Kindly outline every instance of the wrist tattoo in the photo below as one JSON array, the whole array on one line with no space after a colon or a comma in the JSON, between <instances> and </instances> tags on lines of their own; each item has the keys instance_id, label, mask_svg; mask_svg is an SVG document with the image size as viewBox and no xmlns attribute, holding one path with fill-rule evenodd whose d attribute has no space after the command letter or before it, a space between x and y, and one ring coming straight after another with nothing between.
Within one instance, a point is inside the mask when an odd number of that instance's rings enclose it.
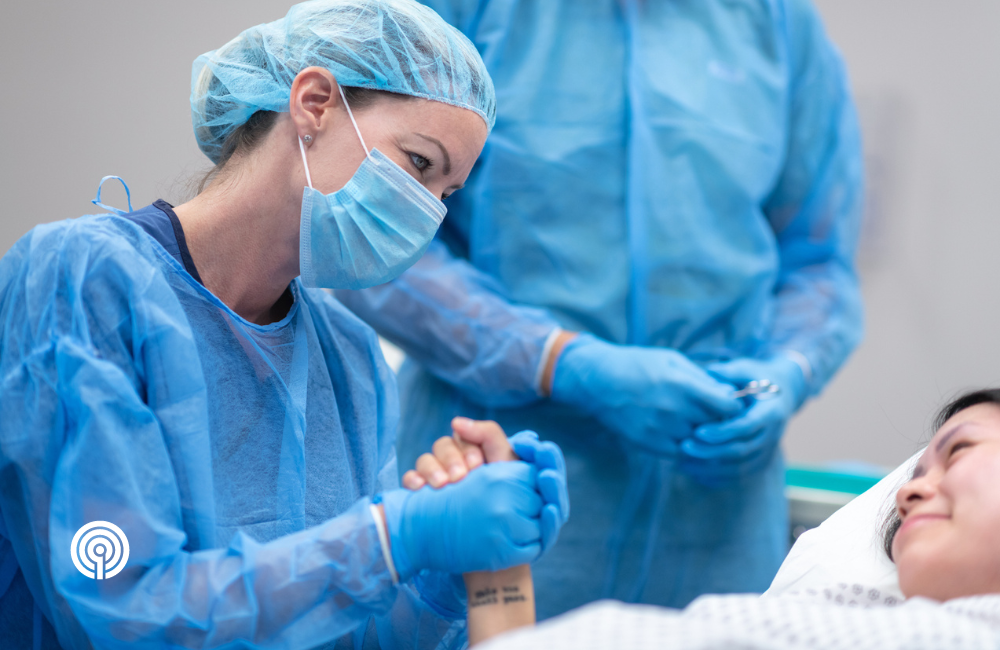
<instances>
[{"instance_id":1,"label":"wrist tattoo","mask_svg":"<svg viewBox=\"0 0 1000 650\"><path fill-rule=\"evenodd\" d=\"M499 591L493 587L488 587L475 591L469 601L469 608L479 607L487 605L500 604L504 605L527 601L525 595L521 593L519 586L515 585L509 586L502 586Z\"/></svg>"},{"instance_id":2,"label":"wrist tattoo","mask_svg":"<svg viewBox=\"0 0 1000 650\"><path fill-rule=\"evenodd\" d=\"M526 597L520 593L520 588L516 585L511 586L502 586L503 598L503 603L506 604L526 601Z\"/></svg>"},{"instance_id":3,"label":"wrist tattoo","mask_svg":"<svg viewBox=\"0 0 1000 650\"><path fill-rule=\"evenodd\" d=\"M475 591L469 601L469 606L470 608L494 604L498 603L497 588L489 587L488 587Z\"/></svg>"}]
</instances>

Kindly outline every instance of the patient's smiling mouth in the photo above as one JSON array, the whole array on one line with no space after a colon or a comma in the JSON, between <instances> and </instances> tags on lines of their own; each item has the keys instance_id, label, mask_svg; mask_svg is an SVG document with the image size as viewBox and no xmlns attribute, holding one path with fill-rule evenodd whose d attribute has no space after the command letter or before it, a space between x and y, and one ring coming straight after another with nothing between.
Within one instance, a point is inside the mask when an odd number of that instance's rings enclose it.
<instances>
[{"instance_id":1,"label":"patient's smiling mouth","mask_svg":"<svg viewBox=\"0 0 1000 650\"><path fill-rule=\"evenodd\" d=\"M948 515L928 513L929 514L916 514L908 516L903 523L897 533L897 537L903 536L908 531L918 527L923 527L924 525L950 519Z\"/></svg>"}]
</instances>

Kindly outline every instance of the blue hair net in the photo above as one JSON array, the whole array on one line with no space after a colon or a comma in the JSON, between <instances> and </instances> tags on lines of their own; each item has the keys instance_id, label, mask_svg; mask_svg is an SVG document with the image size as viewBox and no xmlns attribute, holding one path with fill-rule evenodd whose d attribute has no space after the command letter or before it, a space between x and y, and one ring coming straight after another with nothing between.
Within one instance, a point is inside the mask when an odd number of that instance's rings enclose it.
<instances>
[{"instance_id":1,"label":"blue hair net","mask_svg":"<svg viewBox=\"0 0 1000 650\"><path fill-rule=\"evenodd\" d=\"M257 111L288 111L291 85L298 72L313 65L328 69L341 85L393 92L439 101L472 110L482 117L491 131L495 120L496 104L494 87L483 62L473 44L430 9L411 0L314 0L294 5L283 19L250 28L222 47L198 57L193 64L191 101L193 125L200 149L217 164L226 138Z\"/></svg>"}]
</instances>

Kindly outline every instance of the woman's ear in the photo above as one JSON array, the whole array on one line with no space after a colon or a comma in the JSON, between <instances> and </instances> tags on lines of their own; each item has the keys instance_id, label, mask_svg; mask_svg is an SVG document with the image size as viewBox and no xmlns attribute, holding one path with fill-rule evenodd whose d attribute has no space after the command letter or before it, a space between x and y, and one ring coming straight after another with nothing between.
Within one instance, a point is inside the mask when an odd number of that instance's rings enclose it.
<instances>
[{"instance_id":1,"label":"woman's ear","mask_svg":"<svg viewBox=\"0 0 1000 650\"><path fill-rule=\"evenodd\" d=\"M341 102L337 81L331 72L321 67L312 66L304 69L298 73L291 86L289 111L299 137L309 135L313 137L326 127Z\"/></svg>"}]
</instances>

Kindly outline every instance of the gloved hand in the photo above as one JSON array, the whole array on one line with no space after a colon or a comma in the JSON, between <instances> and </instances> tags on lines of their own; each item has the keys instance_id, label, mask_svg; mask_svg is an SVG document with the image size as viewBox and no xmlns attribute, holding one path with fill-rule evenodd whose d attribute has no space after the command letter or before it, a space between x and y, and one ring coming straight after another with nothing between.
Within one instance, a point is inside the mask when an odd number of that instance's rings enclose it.
<instances>
[{"instance_id":1,"label":"gloved hand","mask_svg":"<svg viewBox=\"0 0 1000 650\"><path fill-rule=\"evenodd\" d=\"M767 379L780 387L780 391L757 398L750 396L743 398L749 405L739 415L723 422L706 424L697 428L692 438L681 443L682 458L680 465L682 471L708 483L720 483L757 471L766 465L778 444L787 421L800 407L808 395L805 380L801 367L789 358L778 355L765 360L742 358L727 362L709 365L706 371L741 388L751 381Z\"/></svg>"},{"instance_id":2,"label":"gloved hand","mask_svg":"<svg viewBox=\"0 0 1000 650\"><path fill-rule=\"evenodd\" d=\"M494 571L532 562L542 550L542 518L543 501L537 489L537 473L533 465L518 461L492 463L478 468L458 483L447 485L440 489L425 487L417 491L395 490L384 493L382 497L392 556L402 581L424 569L438 570L449 573L464 573L472 571Z\"/></svg>"},{"instance_id":3,"label":"gloved hand","mask_svg":"<svg viewBox=\"0 0 1000 650\"><path fill-rule=\"evenodd\" d=\"M570 509L566 478L565 461L561 450L554 442L541 442L534 431L522 431L508 439L499 425L491 421L475 421L464 418L454 418L453 423L453 437L443 437L434 443L432 453L422 455L417 462L417 468L404 473L403 485L413 491L429 484L436 488L461 481L468 473L486 462L491 463L522 460L534 466L537 473L537 487L544 504L541 517L542 555L556 542L559 531L568 518Z\"/></svg>"},{"instance_id":4,"label":"gloved hand","mask_svg":"<svg viewBox=\"0 0 1000 650\"><path fill-rule=\"evenodd\" d=\"M677 454L679 441L691 435L696 426L734 417L745 408L740 399L732 397L735 387L714 378L676 350L610 344L588 334L581 334L567 344L556 362L552 384L552 400L579 408L640 447L657 454L672 455Z\"/></svg>"},{"instance_id":5,"label":"gloved hand","mask_svg":"<svg viewBox=\"0 0 1000 650\"><path fill-rule=\"evenodd\" d=\"M538 434L533 431L523 431L516 434L509 439L514 451L520 459L533 465L537 472L537 486L544 503L541 518L542 556L556 542L560 530L567 520L570 512L570 504L567 486L565 460L560 448L553 442L539 440Z\"/></svg>"}]
</instances>

